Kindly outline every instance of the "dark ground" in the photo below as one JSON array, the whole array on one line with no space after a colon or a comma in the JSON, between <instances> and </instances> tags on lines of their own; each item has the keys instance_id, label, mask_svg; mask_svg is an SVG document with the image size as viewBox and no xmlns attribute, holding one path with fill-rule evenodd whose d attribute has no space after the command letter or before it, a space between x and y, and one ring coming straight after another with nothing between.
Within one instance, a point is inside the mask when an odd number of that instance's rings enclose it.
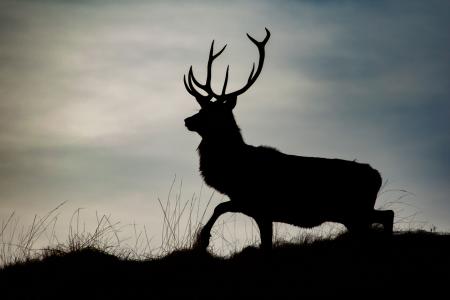
<instances>
[{"instance_id":1,"label":"dark ground","mask_svg":"<svg viewBox=\"0 0 450 300\"><path fill-rule=\"evenodd\" d=\"M264 255L258 248L250 247L228 259L219 258L192 250L178 251L162 258L143 261L123 260L94 249L87 249L67 254L53 254L43 259L9 266L0 271L0 299L171 299L213 299L270 298L274 299L323 297L344 299L349 298L397 298L449 299L450 283L450 235L422 232L395 233L391 238L379 235L356 239L345 234L333 240L326 240L303 244L277 245L271 255Z\"/></svg>"}]
</instances>

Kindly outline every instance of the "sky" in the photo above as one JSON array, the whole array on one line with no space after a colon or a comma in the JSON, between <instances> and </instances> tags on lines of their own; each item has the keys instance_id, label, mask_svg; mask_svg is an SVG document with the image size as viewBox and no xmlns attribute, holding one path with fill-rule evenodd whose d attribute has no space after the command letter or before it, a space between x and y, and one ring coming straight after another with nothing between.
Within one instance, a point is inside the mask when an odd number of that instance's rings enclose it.
<instances>
[{"instance_id":1,"label":"sky","mask_svg":"<svg viewBox=\"0 0 450 300\"><path fill-rule=\"evenodd\" d=\"M175 176L175 188L183 199L209 194L198 173L197 147L200 137L184 128L183 119L199 110L197 103L184 89L182 78L192 64L198 78L204 80L210 41L215 38L217 47L228 44L227 49L215 63L213 71L213 85L218 91L223 81L226 65L230 65L229 90L239 89L243 85L257 56L257 50L246 36L247 32L259 40L265 36L265 26L273 33L267 45L264 69L255 84L238 99L235 115L246 142L255 145L270 145L286 153L307 156L339 158L369 163L382 174L385 184L376 205L396 209L398 226L436 226L438 230L450 231L450 90L448 82L450 75L450 3L446 1L252 1L20 1L2 0L0 4L0 219L5 220L13 211L25 223L36 214L42 215L66 200L60 218L67 220L76 208L83 208L88 215L97 212L109 214L123 223L145 225L155 235L159 235L162 217L158 199L166 199ZM219 195L214 195L214 203L226 200ZM202 196L203 205L209 196Z\"/></svg>"}]
</instances>

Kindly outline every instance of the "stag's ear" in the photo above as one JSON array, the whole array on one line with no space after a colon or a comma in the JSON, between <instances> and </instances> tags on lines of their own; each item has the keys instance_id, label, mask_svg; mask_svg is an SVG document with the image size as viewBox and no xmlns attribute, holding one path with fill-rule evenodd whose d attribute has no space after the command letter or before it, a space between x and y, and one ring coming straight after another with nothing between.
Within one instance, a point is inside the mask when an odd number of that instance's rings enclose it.
<instances>
[{"instance_id":1,"label":"stag's ear","mask_svg":"<svg viewBox=\"0 0 450 300\"><path fill-rule=\"evenodd\" d=\"M237 100L237 96L229 96L231 97L227 97L227 98L223 103L228 109L232 110L236 106Z\"/></svg>"}]
</instances>

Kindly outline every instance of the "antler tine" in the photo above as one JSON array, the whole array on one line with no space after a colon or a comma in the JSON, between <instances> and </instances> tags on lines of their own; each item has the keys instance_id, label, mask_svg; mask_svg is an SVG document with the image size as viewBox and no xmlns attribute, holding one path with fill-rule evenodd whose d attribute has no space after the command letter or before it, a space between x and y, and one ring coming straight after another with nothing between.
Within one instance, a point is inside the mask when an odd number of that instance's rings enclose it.
<instances>
[{"instance_id":1,"label":"antler tine","mask_svg":"<svg viewBox=\"0 0 450 300\"><path fill-rule=\"evenodd\" d=\"M255 64L253 61L252 70L251 71L247 82L249 82L251 79L254 73L255 68Z\"/></svg>"},{"instance_id":2,"label":"antler tine","mask_svg":"<svg viewBox=\"0 0 450 300\"><path fill-rule=\"evenodd\" d=\"M207 86L211 87L211 79L212 63L215 58L214 57L214 39L211 44L208 60L207 67L207 75L206 79L205 88L209 87Z\"/></svg>"},{"instance_id":3,"label":"antler tine","mask_svg":"<svg viewBox=\"0 0 450 300\"><path fill-rule=\"evenodd\" d=\"M197 101L200 105L202 108L212 97L203 95L196 90L195 87L192 82L192 67L191 65L188 76L188 80L186 83L186 77L187 76L183 75L183 80L185 87L189 94L190 94L195 97Z\"/></svg>"},{"instance_id":4,"label":"antler tine","mask_svg":"<svg viewBox=\"0 0 450 300\"><path fill-rule=\"evenodd\" d=\"M221 94L222 96L225 95L226 88L227 86L228 78L229 70L229 66L228 64L226 71L226 73L224 83L222 90L222 94Z\"/></svg>"},{"instance_id":5,"label":"antler tine","mask_svg":"<svg viewBox=\"0 0 450 300\"><path fill-rule=\"evenodd\" d=\"M270 31L266 28L265 27L266 35L266 36L263 41L259 42L256 40L251 36L247 33L248 38L254 43L258 46L259 45L263 46L264 47L270 37Z\"/></svg>"},{"instance_id":6,"label":"antler tine","mask_svg":"<svg viewBox=\"0 0 450 300\"><path fill-rule=\"evenodd\" d=\"M206 82L204 86L207 92L211 95L215 97L217 96L212 89L211 85L212 69L212 65L214 60L219 56L220 56L225 49L227 45L225 44L223 48L218 52L214 55L214 40L213 40L211 45L209 57L207 67L207 77Z\"/></svg>"},{"instance_id":7,"label":"antler tine","mask_svg":"<svg viewBox=\"0 0 450 300\"><path fill-rule=\"evenodd\" d=\"M201 84L195 77L193 74L193 71L192 66L191 66L188 73L188 81L192 86L192 80L196 86L206 91L206 85Z\"/></svg>"},{"instance_id":8,"label":"antler tine","mask_svg":"<svg viewBox=\"0 0 450 300\"><path fill-rule=\"evenodd\" d=\"M196 96L192 90L191 90L186 81L186 77L187 76L183 75L183 79L184 85L189 94L193 95L191 96Z\"/></svg>"}]
</instances>

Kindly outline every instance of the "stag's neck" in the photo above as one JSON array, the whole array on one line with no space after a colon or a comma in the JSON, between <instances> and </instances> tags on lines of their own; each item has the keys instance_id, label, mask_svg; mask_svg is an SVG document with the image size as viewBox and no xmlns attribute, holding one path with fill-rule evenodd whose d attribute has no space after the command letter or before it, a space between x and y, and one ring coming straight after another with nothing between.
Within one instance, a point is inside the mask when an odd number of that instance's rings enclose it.
<instances>
[{"instance_id":1,"label":"stag's neck","mask_svg":"<svg viewBox=\"0 0 450 300\"><path fill-rule=\"evenodd\" d=\"M241 134L239 129L225 134L217 135L209 137L203 137L198 149L200 157L203 157L216 154L229 153L234 153L237 151L239 151L246 146L247 146Z\"/></svg>"}]
</instances>

